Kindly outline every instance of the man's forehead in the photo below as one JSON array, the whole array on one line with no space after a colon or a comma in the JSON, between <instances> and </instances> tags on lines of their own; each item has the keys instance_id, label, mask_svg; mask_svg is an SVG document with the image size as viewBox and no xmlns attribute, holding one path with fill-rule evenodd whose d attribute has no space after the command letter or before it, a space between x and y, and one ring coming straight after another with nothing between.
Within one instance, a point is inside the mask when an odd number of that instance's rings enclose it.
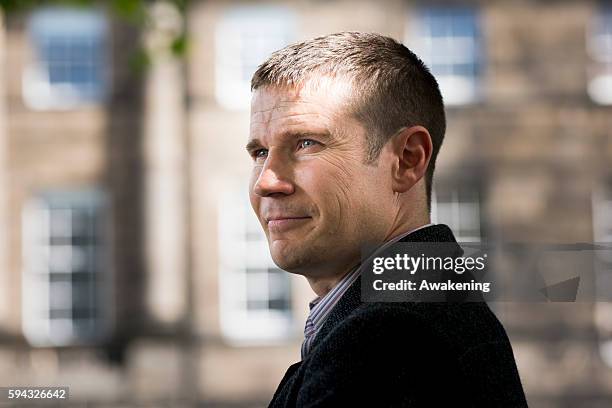
<instances>
[{"instance_id":1,"label":"man's forehead","mask_svg":"<svg viewBox=\"0 0 612 408\"><path fill-rule=\"evenodd\" d=\"M287 116L297 115L315 111L317 103L313 104L310 100L309 95L301 94L299 90L293 89L282 89L266 87L256 90L253 94L251 108L251 122L260 123L272 121Z\"/></svg>"},{"instance_id":2,"label":"man's forehead","mask_svg":"<svg viewBox=\"0 0 612 408\"><path fill-rule=\"evenodd\" d=\"M291 118L292 116L321 114L328 117L333 117L344 113L352 95L352 86L343 78L320 77L315 79L310 79L298 86L265 86L254 91L251 106L251 122L266 122L281 118Z\"/></svg>"}]
</instances>

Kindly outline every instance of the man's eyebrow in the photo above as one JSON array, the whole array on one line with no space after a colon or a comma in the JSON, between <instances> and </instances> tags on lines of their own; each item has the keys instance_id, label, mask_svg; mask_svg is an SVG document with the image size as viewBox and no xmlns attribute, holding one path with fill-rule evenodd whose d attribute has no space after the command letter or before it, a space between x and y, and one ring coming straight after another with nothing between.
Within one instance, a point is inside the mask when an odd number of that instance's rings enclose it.
<instances>
[{"instance_id":1,"label":"man's eyebrow","mask_svg":"<svg viewBox=\"0 0 612 408\"><path fill-rule=\"evenodd\" d=\"M259 139L252 139L247 143L245 147L248 152L250 152L262 146Z\"/></svg>"},{"instance_id":2,"label":"man's eyebrow","mask_svg":"<svg viewBox=\"0 0 612 408\"><path fill-rule=\"evenodd\" d=\"M332 134L328 131L326 130L324 131L287 131L282 134L282 136L289 138L289 137L298 138L317 137L332 138Z\"/></svg>"}]
</instances>

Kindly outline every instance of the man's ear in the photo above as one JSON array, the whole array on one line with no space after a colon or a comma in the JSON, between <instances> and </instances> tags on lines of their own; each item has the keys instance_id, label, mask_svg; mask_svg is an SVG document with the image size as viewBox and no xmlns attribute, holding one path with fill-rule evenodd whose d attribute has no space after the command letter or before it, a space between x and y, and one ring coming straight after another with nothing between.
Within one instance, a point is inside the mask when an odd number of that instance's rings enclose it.
<instances>
[{"instance_id":1,"label":"man's ear","mask_svg":"<svg viewBox=\"0 0 612 408\"><path fill-rule=\"evenodd\" d=\"M431 137L427 129L422 126L416 126L403 128L394 135L389 142L392 158L392 187L395 192L403 193L409 190L425 175L432 153L432 142Z\"/></svg>"}]
</instances>

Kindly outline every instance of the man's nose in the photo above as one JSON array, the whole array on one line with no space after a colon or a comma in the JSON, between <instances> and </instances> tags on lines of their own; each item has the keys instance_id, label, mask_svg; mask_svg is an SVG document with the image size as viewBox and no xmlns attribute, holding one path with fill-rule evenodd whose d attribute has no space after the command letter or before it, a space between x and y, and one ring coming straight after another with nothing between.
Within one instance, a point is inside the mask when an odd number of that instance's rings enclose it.
<instances>
[{"instance_id":1,"label":"man's nose","mask_svg":"<svg viewBox=\"0 0 612 408\"><path fill-rule=\"evenodd\" d=\"M286 157L285 159L281 156L273 153L269 153L266 159L253 188L254 193L262 197L277 194L288 195L294 193L294 186L290 179L290 169Z\"/></svg>"}]
</instances>

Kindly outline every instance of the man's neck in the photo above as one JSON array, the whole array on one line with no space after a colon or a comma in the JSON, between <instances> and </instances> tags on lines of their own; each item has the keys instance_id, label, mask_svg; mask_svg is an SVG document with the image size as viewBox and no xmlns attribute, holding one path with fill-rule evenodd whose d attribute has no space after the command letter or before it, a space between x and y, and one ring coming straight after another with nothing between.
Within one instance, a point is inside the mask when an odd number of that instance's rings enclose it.
<instances>
[{"instance_id":1,"label":"man's neck","mask_svg":"<svg viewBox=\"0 0 612 408\"><path fill-rule=\"evenodd\" d=\"M343 270L341 274L337 274L333 276L329 277L307 277L308 282L312 289L318 297L323 297L328 293L347 275L355 269L358 265L358 263L353 265L347 269Z\"/></svg>"},{"instance_id":2,"label":"man's neck","mask_svg":"<svg viewBox=\"0 0 612 408\"><path fill-rule=\"evenodd\" d=\"M312 289L318 297L323 297L333 289L343 278L357 267L360 263L356 263L348 268L346 268L339 274L334 275L330 277L307 277L308 282ZM402 231L398 229L393 231L388 238L387 238L380 244L382 245L387 242L400 239L422 228L432 225L428 220L415 227L407 228Z\"/></svg>"},{"instance_id":3,"label":"man's neck","mask_svg":"<svg viewBox=\"0 0 612 408\"><path fill-rule=\"evenodd\" d=\"M385 238L383 243L391 241L395 239L400 236L408 235L422 228L431 224L430 217L428 216L420 219L420 220L410 223L400 225L393 228L388 232Z\"/></svg>"}]
</instances>

